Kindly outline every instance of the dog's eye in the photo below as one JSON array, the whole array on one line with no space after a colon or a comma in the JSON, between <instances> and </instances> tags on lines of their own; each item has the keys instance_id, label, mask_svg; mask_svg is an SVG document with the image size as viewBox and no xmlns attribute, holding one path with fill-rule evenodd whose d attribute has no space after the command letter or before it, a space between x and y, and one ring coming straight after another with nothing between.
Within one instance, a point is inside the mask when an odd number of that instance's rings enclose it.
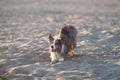
<instances>
[{"instance_id":1,"label":"dog's eye","mask_svg":"<svg viewBox=\"0 0 120 80\"><path fill-rule=\"evenodd\" d=\"M60 44L60 41L57 41L56 43L57 45Z\"/></svg>"}]
</instances>

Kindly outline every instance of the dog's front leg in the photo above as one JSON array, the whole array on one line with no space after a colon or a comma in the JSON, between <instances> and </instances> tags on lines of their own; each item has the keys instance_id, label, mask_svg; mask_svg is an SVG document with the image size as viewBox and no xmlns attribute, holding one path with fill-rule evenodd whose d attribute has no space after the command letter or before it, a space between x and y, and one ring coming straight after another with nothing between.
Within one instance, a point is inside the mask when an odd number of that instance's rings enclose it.
<instances>
[{"instance_id":1,"label":"dog's front leg","mask_svg":"<svg viewBox=\"0 0 120 80\"><path fill-rule=\"evenodd\" d=\"M67 51L66 53L67 49L65 45L66 44L62 44L60 55L63 57L65 57L67 53Z\"/></svg>"},{"instance_id":2,"label":"dog's front leg","mask_svg":"<svg viewBox=\"0 0 120 80\"><path fill-rule=\"evenodd\" d=\"M51 64L54 64L58 62L57 56L56 53L51 53L51 57L50 55L51 59Z\"/></svg>"}]
</instances>

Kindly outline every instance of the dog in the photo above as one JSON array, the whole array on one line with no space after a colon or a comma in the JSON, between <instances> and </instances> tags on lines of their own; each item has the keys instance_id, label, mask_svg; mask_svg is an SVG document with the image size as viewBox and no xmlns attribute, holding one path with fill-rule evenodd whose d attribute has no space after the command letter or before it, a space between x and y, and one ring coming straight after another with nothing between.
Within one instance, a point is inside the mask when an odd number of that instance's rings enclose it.
<instances>
[{"instance_id":1,"label":"dog","mask_svg":"<svg viewBox=\"0 0 120 80\"><path fill-rule=\"evenodd\" d=\"M51 62L52 64L56 63L60 61L64 61L64 59L66 56L70 56L70 57L74 56L74 48L76 47L76 43L77 31L75 27L71 25L68 25L64 24L60 31L60 34L58 39L53 38L53 37L50 33L49 36L49 43L50 47L49 45L50 49L50 54Z\"/></svg>"}]
</instances>

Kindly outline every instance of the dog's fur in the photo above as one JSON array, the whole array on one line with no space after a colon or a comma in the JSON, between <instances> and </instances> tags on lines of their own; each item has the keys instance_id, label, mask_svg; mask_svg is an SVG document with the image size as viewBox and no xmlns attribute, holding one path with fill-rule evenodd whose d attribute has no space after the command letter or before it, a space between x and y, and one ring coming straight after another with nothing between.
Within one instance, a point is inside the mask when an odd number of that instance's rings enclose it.
<instances>
[{"instance_id":1,"label":"dog's fur","mask_svg":"<svg viewBox=\"0 0 120 80\"><path fill-rule=\"evenodd\" d=\"M50 49L51 62L54 63L58 62L59 61L64 61L64 57L67 56L73 56L74 54L74 49L76 46L76 42L77 30L75 29L76 28L70 25L64 25L61 30L60 32L60 36L59 37L61 38L57 39L54 39L50 33L49 37L49 41Z\"/></svg>"}]
</instances>

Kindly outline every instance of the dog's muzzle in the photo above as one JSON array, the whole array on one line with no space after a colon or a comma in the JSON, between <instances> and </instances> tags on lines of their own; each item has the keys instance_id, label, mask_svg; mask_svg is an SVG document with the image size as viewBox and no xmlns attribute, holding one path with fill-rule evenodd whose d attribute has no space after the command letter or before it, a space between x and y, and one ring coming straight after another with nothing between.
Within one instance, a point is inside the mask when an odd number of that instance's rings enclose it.
<instances>
[{"instance_id":1,"label":"dog's muzzle","mask_svg":"<svg viewBox=\"0 0 120 80\"><path fill-rule=\"evenodd\" d=\"M56 52L56 50L52 44L51 48L52 52Z\"/></svg>"}]
</instances>

